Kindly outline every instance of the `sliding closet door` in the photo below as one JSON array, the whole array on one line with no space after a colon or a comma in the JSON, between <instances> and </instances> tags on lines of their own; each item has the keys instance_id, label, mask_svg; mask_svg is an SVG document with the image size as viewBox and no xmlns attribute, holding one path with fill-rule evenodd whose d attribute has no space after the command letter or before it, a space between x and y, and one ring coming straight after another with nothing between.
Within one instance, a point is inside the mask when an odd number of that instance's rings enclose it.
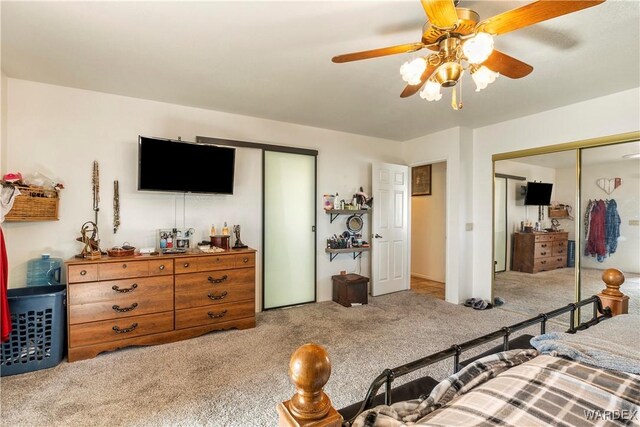
<instances>
[{"instance_id":1,"label":"sliding closet door","mask_svg":"<svg viewBox=\"0 0 640 427\"><path fill-rule=\"evenodd\" d=\"M640 142L636 141L597 147L581 149L581 195L579 216L581 241L576 256L580 263L580 297L585 298L598 293L605 287L602 278L603 271L609 268L614 268L624 272L625 282L619 290L630 297L629 313L640 314L640 228L639 223L640 199L640 158L631 156L640 152ZM590 317L592 313L583 311L582 321Z\"/></svg>"},{"instance_id":2,"label":"sliding closet door","mask_svg":"<svg viewBox=\"0 0 640 427\"><path fill-rule=\"evenodd\" d=\"M314 302L316 297L316 258L315 254L316 238L315 232L316 220L316 156L284 152L264 151L264 229L263 298L263 309L268 309L305 303Z\"/></svg>"}]
</instances>

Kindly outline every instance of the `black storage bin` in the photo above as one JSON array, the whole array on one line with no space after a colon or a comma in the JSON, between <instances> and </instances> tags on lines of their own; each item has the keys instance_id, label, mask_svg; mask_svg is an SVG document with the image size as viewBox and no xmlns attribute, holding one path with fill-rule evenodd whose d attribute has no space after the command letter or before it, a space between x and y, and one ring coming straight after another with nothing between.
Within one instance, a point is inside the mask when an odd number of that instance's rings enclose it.
<instances>
[{"instance_id":1,"label":"black storage bin","mask_svg":"<svg viewBox=\"0 0 640 427\"><path fill-rule=\"evenodd\" d=\"M8 294L9 306L13 328L8 341L2 343L0 357L0 375L5 376L18 374L53 367L61 362L65 352L66 322L66 285L55 285L53 286L44 286L9 289Z\"/></svg>"}]
</instances>

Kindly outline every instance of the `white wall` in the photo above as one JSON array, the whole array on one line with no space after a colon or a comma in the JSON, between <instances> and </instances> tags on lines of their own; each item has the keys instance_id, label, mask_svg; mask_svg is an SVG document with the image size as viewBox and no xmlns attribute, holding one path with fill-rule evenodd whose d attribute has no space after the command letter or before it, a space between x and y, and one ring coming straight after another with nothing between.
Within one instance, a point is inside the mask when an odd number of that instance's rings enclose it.
<instances>
[{"instance_id":1,"label":"white wall","mask_svg":"<svg viewBox=\"0 0 640 427\"><path fill-rule=\"evenodd\" d=\"M1 72L0 79L0 175L4 175L6 172L6 135L7 127L6 123L7 119L7 99L6 95L7 91L7 77L4 72Z\"/></svg>"},{"instance_id":2,"label":"white wall","mask_svg":"<svg viewBox=\"0 0 640 427\"><path fill-rule=\"evenodd\" d=\"M9 170L26 173L38 171L66 184L61 196L60 221L35 223L4 223L10 266L10 287L24 286L26 261L45 251L66 259L80 251L80 244L75 240L83 223L92 219L91 166L93 160L99 160L101 173L101 198L99 223L103 248L127 242L138 247L155 246L155 229L183 224L183 207L185 212L184 225L197 228L197 239L205 238L212 223L242 224L242 241L260 251L261 245L261 155L259 150L237 149L236 185L234 196L192 195L178 195L137 191L137 138L138 134L194 141L197 135L318 149L318 207L317 232L318 300L331 300L331 276L342 270L354 271L358 263L344 254L331 263L324 251L324 239L335 232L336 223L329 225L329 219L322 209L321 197L323 193L339 191L341 195L353 194L360 185L370 193L372 161L401 162L398 143L374 138L219 112L44 84L8 78L6 165ZM120 180L121 228L115 236L112 229L112 185L115 178ZM369 275L369 259L366 253L362 262L362 274ZM259 271L257 291L261 288Z\"/></svg>"},{"instance_id":3,"label":"white wall","mask_svg":"<svg viewBox=\"0 0 640 427\"><path fill-rule=\"evenodd\" d=\"M439 282L445 282L446 256L446 162L439 162L432 165L431 183L432 187L431 195L411 197L411 275Z\"/></svg>"},{"instance_id":4,"label":"white wall","mask_svg":"<svg viewBox=\"0 0 640 427\"><path fill-rule=\"evenodd\" d=\"M578 207L576 205L576 165L569 167L565 167L556 169L556 181L554 185L554 189L552 198L552 202L571 206L570 215L575 219L558 219L561 229L568 233L568 240L576 240L576 224L581 221Z\"/></svg>"},{"instance_id":5,"label":"white wall","mask_svg":"<svg viewBox=\"0 0 640 427\"><path fill-rule=\"evenodd\" d=\"M618 213L621 219L620 235L616 252L607 256L601 263L593 256L584 256L584 248L586 243L584 239L580 250L582 267L599 269L616 268L626 273L640 273L640 226L631 224L635 221L640 220L640 159L631 159L626 161L592 164L583 164L581 171L582 182L581 191L581 212L586 212L586 206L590 199L597 200L612 199L616 201ZM622 178L622 185L608 195L595 184L599 178L617 178ZM597 159L597 148L583 151L583 158L589 156L593 159Z\"/></svg>"},{"instance_id":6,"label":"white wall","mask_svg":"<svg viewBox=\"0 0 640 427\"><path fill-rule=\"evenodd\" d=\"M493 180L492 175L492 155L535 147L552 145L640 130L640 87L595 99L480 128L474 129L473 195L473 221L476 225L473 240L473 295L489 299L491 292L493 264L491 247L492 243L492 203L487 203L492 197Z\"/></svg>"}]
</instances>

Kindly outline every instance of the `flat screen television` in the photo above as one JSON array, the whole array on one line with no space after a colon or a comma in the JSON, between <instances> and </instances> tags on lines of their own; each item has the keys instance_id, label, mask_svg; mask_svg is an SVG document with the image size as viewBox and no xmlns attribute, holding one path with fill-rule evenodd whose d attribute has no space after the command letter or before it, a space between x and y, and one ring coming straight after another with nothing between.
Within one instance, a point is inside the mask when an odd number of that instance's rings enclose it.
<instances>
[{"instance_id":1,"label":"flat screen television","mask_svg":"<svg viewBox=\"0 0 640 427\"><path fill-rule=\"evenodd\" d=\"M552 183L532 182L527 182L527 184L524 204L528 205L547 206L551 204Z\"/></svg>"},{"instance_id":2,"label":"flat screen television","mask_svg":"<svg viewBox=\"0 0 640 427\"><path fill-rule=\"evenodd\" d=\"M186 142L167 139L139 136L138 157L138 190L154 191L233 194L234 184L235 148Z\"/></svg>"}]
</instances>

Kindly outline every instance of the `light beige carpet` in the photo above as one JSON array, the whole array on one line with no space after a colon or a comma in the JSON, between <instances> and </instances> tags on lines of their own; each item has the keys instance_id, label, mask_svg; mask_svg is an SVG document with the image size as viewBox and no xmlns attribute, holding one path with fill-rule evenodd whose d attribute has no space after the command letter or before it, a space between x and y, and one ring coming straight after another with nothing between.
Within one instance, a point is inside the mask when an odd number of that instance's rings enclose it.
<instances>
[{"instance_id":1,"label":"light beige carpet","mask_svg":"<svg viewBox=\"0 0 640 427\"><path fill-rule=\"evenodd\" d=\"M199 426L274 426L277 422L275 404L289 398L294 393L287 376L289 356L300 345L307 342L320 343L327 348L333 364L333 372L326 389L335 406L339 408L362 399L371 381L385 368L391 368L523 319L522 315L500 310L478 311L407 291L370 299L370 305L346 308L331 301L258 314L256 329L213 333L187 341L152 347L132 348L103 354L94 359L72 363L65 362L54 368L1 379L1 426ZM422 372L440 378L450 375L452 363L447 360Z\"/></svg>"}]
</instances>

